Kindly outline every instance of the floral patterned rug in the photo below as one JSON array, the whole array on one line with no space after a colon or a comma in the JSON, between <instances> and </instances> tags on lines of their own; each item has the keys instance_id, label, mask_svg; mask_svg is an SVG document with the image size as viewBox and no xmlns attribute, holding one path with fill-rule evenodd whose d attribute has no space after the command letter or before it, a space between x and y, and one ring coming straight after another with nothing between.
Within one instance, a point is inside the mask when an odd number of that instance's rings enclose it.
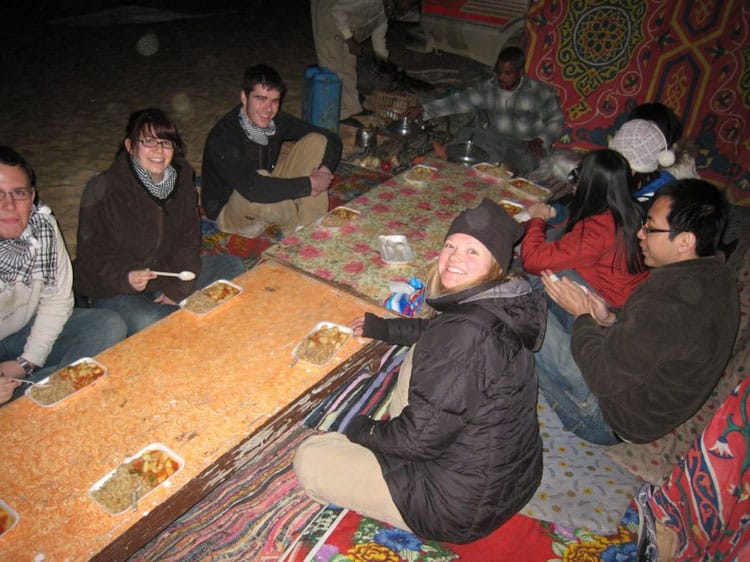
<instances>
[{"instance_id":1,"label":"floral patterned rug","mask_svg":"<svg viewBox=\"0 0 750 562\"><path fill-rule=\"evenodd\" d=\"M326 506L308 525L297 542L293 544L282 559L289 562L312 560L319 562L358 562L373 561L392 562L449 561L456 560L464 562L495 562L521 559L527 562L591 562L597 560L608 562L627 562L636 560L638 516L634 506L627 511L614 535L597 535L582 529L573 529L519 515L514 516L499 529L487 537L469 544L460 545L422 539L411 533L333 506Z\"/></svg>"}]
</instances>

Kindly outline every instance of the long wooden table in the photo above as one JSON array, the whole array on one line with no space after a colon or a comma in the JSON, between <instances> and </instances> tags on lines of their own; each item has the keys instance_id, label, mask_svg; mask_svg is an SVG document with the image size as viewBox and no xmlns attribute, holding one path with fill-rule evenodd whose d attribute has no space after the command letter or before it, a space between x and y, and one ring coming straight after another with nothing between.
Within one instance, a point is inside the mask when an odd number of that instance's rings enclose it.
<instances>
[{"instance_id":1,"label":"long wooden table","mask_svg":"<svg viewBox=\"0 0 750 562\"><path fill-rule=\"evenodd\" d=\"M322 279L380 306L391 293L391 283L407 281L413 276L421 277L439 252L446 232L453 218L464 209L476 206L486 197L496 201L506 199L527 205L536 201L534 197L525 197L510 189L507 182L492 180L478 175L470 168L434 158L424 163L436 169L434 175L426 181L419 183L409 182L409 172L398 175L345 205L362 213L348 224L339 228L327 228L319 224L311 225L266 250L264 257L280 262L308 275ZM380 256L379 235L405 234L416 256L412 262L396 265L387 263Z\"/></svg>"},{"instance_id":2,"label":"long wooden table","mask_svg":"<svg viewBox=\"0 0 750 562\"><path fill-rule=\"evenodd\" d=\"M24 397L0 408L3 445L0 455L0 497L20 514L20 524L0 538L0 560L55 560L123 559L145 543L312 408L318 399L352 375L364 362L379 357L385 348L352 338L327 366L314 366L301 362L290 368L292 347L320 320L344 323L375 307L347 293L274 263L263 263L234 280L245 292L203 317L181 310L96 357L108 369L108 376L56 406L44 409ZM88 496L89 487L128 457L154 441L169 447L186 461L183 469L140 501L137 509L113 517Z\"/></svg>"}]
</instances>

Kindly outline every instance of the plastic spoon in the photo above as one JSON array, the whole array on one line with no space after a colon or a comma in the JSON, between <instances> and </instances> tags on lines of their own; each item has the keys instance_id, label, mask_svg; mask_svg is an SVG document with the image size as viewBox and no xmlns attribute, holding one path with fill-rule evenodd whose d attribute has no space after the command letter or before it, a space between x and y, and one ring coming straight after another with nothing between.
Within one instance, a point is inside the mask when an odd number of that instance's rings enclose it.
<instances>
[{"instance_id":1,"label":"plastic spoon","mask_svg":"<svg viewBox=\"0 0 750 562\"><path fill-rule=\"evenodd\" d=\"M25 383L29 384L33 386L43 387L47 386L48 383L41 383L26 379L23 379L11 377L7 377L9 381L10 380L16 381L21 383Z\"/></svg>"},{"instance_id":2,"label":"plastic spoon","mask_svg":"<svg viewBox=\"0 0 750 562\"><path fill-rule=\"evenodd\" d=\"M178 273L157 271L152 270L152 274L153 273L160 276L165 276L176 277L181 280L188 281L192 280L196 278L196 273L189 271L182 271Z\"/></svg>"}]
</instances>

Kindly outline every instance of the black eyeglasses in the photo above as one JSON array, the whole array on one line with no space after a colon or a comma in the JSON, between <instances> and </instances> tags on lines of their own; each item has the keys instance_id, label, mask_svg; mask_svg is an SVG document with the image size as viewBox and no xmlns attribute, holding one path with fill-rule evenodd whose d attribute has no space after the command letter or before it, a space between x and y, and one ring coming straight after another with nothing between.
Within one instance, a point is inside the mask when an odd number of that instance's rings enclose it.
<instances>
[{"instance_id":1,"label":"black eyeglasses","mask_svg":"<svg viewBox=\"0 0 750 562\"><path fill-rule=\"evenodd\" d=\"M175 146L174 142L169 140L159 140L151 138L147 138L143 139L137 139L144 147L151 148L155 148L158 146L165 150L174 150Z\"/></svg>"},{"instance_id":2,"label":"black eyeglasses","mask_svg":"<svg viewBox=\"0 0 750 562\"><path fill-rule=\"evenodd\" d=\"M12 200L17 201L28 200L32 195L34 191L34 187L28 187L24 188L16 188L9 191L0 191L0 201L4 201L9 194Z\"/></svg>"},{"instance_id":3,"label":"black eyeglasses","mask_svg":"<svg viewBox=\"0 0 750 562\"><path fill-rule=\"evenodd\" d=\"M645 222L642 221L641 228L645 233L647 235L651 233L675 233L678 231L674 229L668 229L652 228L647 226Z\"/></svg>"}]
</instances>

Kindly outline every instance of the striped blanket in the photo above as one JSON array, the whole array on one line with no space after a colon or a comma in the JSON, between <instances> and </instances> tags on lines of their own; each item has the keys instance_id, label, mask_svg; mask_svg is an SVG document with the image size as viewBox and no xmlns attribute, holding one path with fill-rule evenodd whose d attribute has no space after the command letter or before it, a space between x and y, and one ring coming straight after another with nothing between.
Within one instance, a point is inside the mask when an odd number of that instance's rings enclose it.
<instances>
[{"instance_id":1,"label":"striped blanket","mask_svg":"<svg viewBox=\"0 0 750 562\"><path fill-rule=\"evenodd\" d=\"M322 507L307 497L298 482L292 469L292 461L297 445L314 432L301 426L295 426L269 446L265 455L248 463L230 479L220 485L144 547L130 558L131 562L143 562L156 560L189 562L200 560L278 560Z\"/></svg>"}]
</instances>

